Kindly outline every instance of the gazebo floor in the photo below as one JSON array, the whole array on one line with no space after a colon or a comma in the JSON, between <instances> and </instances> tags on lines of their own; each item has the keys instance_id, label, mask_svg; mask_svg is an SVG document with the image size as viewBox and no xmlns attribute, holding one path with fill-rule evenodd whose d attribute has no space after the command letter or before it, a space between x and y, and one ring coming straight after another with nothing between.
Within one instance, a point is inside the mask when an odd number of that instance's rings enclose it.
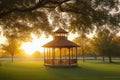
<instances>
[{"instance_id":1,"label":"gazebo floor","mask_svg":"<svg viewBox=\"0 0 120 80\"><path fill-rule=\"evenodd\" d=\"M44 66L49 67L77 67L77 64L44 64Z\"/></svg>"}]
</instances>

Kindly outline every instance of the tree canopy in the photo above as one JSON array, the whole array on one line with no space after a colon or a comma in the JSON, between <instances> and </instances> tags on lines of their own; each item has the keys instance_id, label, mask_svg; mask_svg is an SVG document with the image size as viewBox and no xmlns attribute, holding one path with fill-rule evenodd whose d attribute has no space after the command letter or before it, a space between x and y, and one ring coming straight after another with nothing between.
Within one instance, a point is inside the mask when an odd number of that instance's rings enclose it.
<instances>
[{"instance_id":1,"label":"tree canopy","mask_svg":"<svg viewBox=\"0 0 120 80\"><path fill-rule=\"evenodd\" d=\"M8 36L15 35L19 37L24 35L25 33L28 38L28 35L32 32L37 34L41 32L42 31L48 32L49 33L54 27L62 25L64 27L70 30L71 31L76 32L74 31L80 32L82 31L87 32L92 31L94 28L95 25L97 29L101 28L102 25L108 25L111 29L115 29L120 27L120 7L119 9L120 1L118 0L0 0L0 25L1 25L6 36ZM8 35L7 33L12 33Z\"/></svg>"}]
</instances>

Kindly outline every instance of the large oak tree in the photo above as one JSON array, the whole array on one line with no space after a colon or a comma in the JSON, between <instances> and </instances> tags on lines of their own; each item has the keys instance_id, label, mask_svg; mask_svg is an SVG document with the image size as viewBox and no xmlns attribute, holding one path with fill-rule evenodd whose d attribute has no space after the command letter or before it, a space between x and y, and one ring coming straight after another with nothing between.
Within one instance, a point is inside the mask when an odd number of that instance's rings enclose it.
<instances>
[{"instance_id":1,"label":"large oak tree","mask_svg":"<svg viewBox=\"0 0 120 80\"><path fill-rule=\"evenodd\" d=\"M48 33L56 27L62 26L68 29L73 32L88 32L93 31L95 27L94 26L98 29L102 28L103 25L108 25L112 30L120 27L120 7L119 9L120 1L118 0L0 0L0 25L3 29L3 34L9 38L11 35L14 36L24 38L29 38L31 33L39 34L42 32Z\"/></svg>"}]
</instances>

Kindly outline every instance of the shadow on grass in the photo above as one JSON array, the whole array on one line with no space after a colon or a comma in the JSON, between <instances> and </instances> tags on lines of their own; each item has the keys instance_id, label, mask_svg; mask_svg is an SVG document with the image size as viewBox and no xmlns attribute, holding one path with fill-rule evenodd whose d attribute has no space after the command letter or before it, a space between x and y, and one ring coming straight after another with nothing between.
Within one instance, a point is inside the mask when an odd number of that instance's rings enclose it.
<instances>
[{"instance_id":1,"label":"shadow on grass","mask_svg":"<svg viewBox=\"0 0 120 80\"><path fill-rule=\"evenodd\" d=\"M107 61L97 61L93 62L95 61L91 62L87 62L88 61L84 62L87 63L100 64L113 64L120 65L120 62L116 61L109 62Z\"/></svg>"},{"instance_id":2,"label":"shadow on grass","mask_svg":"<svg viewBox=\"0 0 120 80\"><path fill-rule=\"evenodd\" d=\"M120 62L110 62L112 63L108 62L91 62L89 63L98 64L113 64L120 65Z\"/></svg>"},{"instance_id":3,"label":"shadow on grass","mask_svg":"<svg viewBox=\"0 0 120 80\"><path fill-rule=\"evenodd\" d=\"M110 64L116 64L120 65L120 62L113 62Z\"/></svg>"},{"instance_id":4,"label":"shadow on grass","mask_svg":"<svg viewBox=\"0 0 120 80\"><path fill-rule=\"evenodd\" d=\"M78 67L70 68L52 68L46 67L47 71L47 74L52 75L50 77L51 79L55 79L56 76L59 80L92 80L90 79L95 80L117 80L117 78L113 79L110 77L117 77L120 75L112 75L114 74L103 70L102 71L98 69L98 70L85 65L79 65ZM118 78L119 80L120 78L120 77Z\"/></svg>"}]
</instances>

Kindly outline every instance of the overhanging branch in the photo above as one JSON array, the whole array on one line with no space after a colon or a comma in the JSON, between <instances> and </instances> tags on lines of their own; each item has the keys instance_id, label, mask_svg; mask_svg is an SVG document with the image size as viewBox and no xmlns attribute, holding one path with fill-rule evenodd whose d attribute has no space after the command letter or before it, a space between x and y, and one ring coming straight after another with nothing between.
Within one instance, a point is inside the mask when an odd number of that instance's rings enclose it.
<instances>
[{"instance_id":1,"label":"overhanging branch","mask_svg":"<svg viewBox=\"0 0 120 80\"><path fill-rule=\"evenodd\" d=\"M26 8L15 8L5 11L1 12L0 14L0 18L5 16L13 12L25 12L34 10L40 8L54 8L60 5L69 1L72 1L70 0L38 0L40 1L33 6ZM52 5L57 5L53 7ZM45 6L48 5L50 6Z\"/></svg>"}]
</instances>

